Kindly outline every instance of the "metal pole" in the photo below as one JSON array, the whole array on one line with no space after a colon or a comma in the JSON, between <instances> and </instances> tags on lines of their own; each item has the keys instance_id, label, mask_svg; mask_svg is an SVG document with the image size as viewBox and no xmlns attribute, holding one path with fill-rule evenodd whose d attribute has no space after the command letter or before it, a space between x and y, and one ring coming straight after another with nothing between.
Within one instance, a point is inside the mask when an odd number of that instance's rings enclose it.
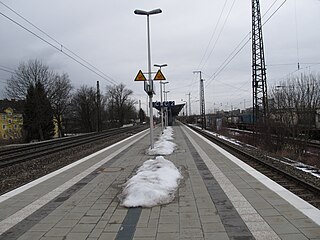
<instances>
[{"instance_id":1,"label":"metal pole","mask_svg":"<svg viewBox=\"0 0 320 240\"><path fill-rule=\"evenodd\" d=\"M163 119L163 105L162 90L162 83L160 79L160 95L161 101L160 99L161 103L161 131L163 135L164 124ZM161 66L160 69L161 71Z\"/></svg>"},{"instance_id":2,"label":"metal pole","mask_svg":"<svg viewBox=\"0 0 320 240\"><path fill-rule=\"evenodd\" d=\"M186 115L188 118L188 105L186 100Z\"/></svg>"},{"instance_id":3,"label":"metal pole","mask_svg":"<svg viewBox=\"0 0 320 240\"><path fill-rule=\"evenodd\" d=\"M187 94L185 95L188 95L189 99L188 97L189 104L188 102L189 108L189 115L193 115L191 113L191 103L190 99L191 93L190 92Z\"/></svg>"},{"instance_id":4,"label":"metal pole","mask_svg":"<svg viewBox=\"0 0 320 240\"><path fill-rule=\"evenodd\" d=\"M161 116L161 131L163 135L164 124L163 121L163 100L162 93L163 95L162 90L162 84L165 84L169 82L162 82L162 80L160 80L160 96L161 100L160 98L161 106L160 104ZM167 65L168 64L164 64L158 65L160 64L154 64L155 67L159 67L159 68L161 72L162 67L166 67Z\"/></svg>"},{"instance_id":5,"label":"metal pole","mask_svg":"<svg viewBox=\"0 0 320 240\"><path fill-rule=\"evenodd\" d=\"M164 127L166 130L167 122L167 118L166 117L167 113L167 109L165 107L164 118L165 118ZM163 90L164 94L164 101L166 101L166 97L165 84L164 85L164 92Z\"/></svg>"},{"instance_id":6,"label":"metal pole","mask_svg":"<svg viewBox=\"0 0 320 240\"><path fill-rule=\"evenodd\" d=\"M153 149L154 147L153 127L153 108L152 104L153 92L153 82L151 76L151 59L150 40L150 34L149 19L149 15L147 15L147 28L148 46L148 75L149 89L152 89L150 93L149 91L149 103L150 121L150 148Z\"/></svg>"},{"instance_id":7,"label":"metal pole","mask_svg":"<svg viewBox=\"0 0 320 240\"><path fill-rule=\"evenodd\" d=\"M152 150L154 146L153 131L153 108L152 104L153 92L153 81L151 77L151 59L150 40L150 34L149 19L149 15L158 14L162 12L162 10L160 9L155 9L151 11L137 10L135 10L134 13L138 15L143 15L147 16L147 27L148 47L148 86L147 92L149 96L149 100L150 120L150 147Z\"/></svg>"},{"instance_id":8,"label":"metal pole","mask_svg":"<svg viewBox=\"0 0 320 240\"><path fill-rule=\"evenodd\" d=\"M101 124L101 99L100 92L99 81L97 81L97 132L101 132L102 131Z\"/></svg>"},{"instance_id":9,"label":"metal pole","mask_svg":"<svg viewBox=\"0 0 320 240\"><path fill-rule=\"evenodd\" d=\"M169 117L169 108L167 107L165 107L166 114L165 119L166 122L165 129L167 125L168 127ZM164 91L165 95L165 101L167 101L167 95L169 91Z\"/></svg>"},{"instance_id":10,"label":"metal pole","mask_svg":"<svg viewBox=\"0 0 320 240\"><path fill-rule=\"evenodd\" d=\"M202 75L202 72L200 71L193 71L193 73L199 73L200 75L200 113L202 121L202 129L205 129L206 128L205 123L205 107L204 90Z\"/></svg>"}]
</instances>

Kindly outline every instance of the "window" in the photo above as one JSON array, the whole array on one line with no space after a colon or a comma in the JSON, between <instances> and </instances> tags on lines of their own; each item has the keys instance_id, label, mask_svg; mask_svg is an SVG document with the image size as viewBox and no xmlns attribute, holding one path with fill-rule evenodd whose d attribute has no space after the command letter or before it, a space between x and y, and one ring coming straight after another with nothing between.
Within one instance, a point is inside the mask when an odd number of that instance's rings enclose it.
<instances>
[{"instance_id":1,"label":"window","mask_svg":"<svg viewBox=\"0 0 320 240\"><path fill-rule=\"evenodd\" d=\"M14 120L17 120L17 115L14 115Z\"/></svg>"},{"instance_id":2,"label":"window","mask_svg":"<svg viewBox=\"0 0 320 240\"><path fill-rule=\"evenodd\" d=\"M12 123L12 119L9 119L8 122L10 125Z\"/></svg>"},{"instance_id":3,"label":"window","mask_svg":"<svg viewBox=\"0 0 320 240\"><path fill-rule=\"evenodd\" d=\"M15 129L17 129L17 125L15 123L14 128Z\"/></svg>"},{"instance_id":4,"label":"window","mask_svg":"<svg viewBox=\"0 0 320 240\"><path fill-rule=\"evenodd\" d=\"M5 129L6 129L6 125L2 125L2 128Z\"/></svg>"},{"instance_id":5,"label":"window","mask_svg":"<svg viewBox=\"0 0 320 240\"><path fill-rule=\"evenodd\" d=\"M4 114L2 114L2 119L5 120L6 119L6 115Z\"/></svg>"}]
</instances>

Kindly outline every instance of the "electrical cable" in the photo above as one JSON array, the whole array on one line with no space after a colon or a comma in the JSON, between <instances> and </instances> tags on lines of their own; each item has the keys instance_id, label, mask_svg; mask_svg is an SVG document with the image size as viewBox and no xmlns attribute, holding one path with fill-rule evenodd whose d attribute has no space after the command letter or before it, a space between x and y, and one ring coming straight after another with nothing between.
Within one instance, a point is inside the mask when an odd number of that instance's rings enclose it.
<instances>
[{"instance_id":1,"label":"electrical cable","mask_svg":"<svg viewBox=\"0 0 320 240\"><path fill-rule=\"evenodd\" d=\"M268 18L262 25L263 27L275 14L287 1L288 0L284 0L281 4Z\"/></svg>"},{"instance_id":2,"label":"electrical cable","mask_svg":"<svg viewBox=\"0 0 320 240\"><path fill-rule=\"evenodd\" d=\"M42 30L20 14L5 4L1 1L0 2L0 3L13 12L25 21L42 33L53 41L61 47L59 48L57 47L37 34L33 32L16 21L9 17L4 14L4 13L0 12L0 14L30 33L37 37L49 45L62 53L78 63L89 70L97 75L102 78L115 85L118 84L115 80L106 74L104 73L96 67L80 56L74 52L52 37L44 31ZM78 60L66 53L66 52L62 50L65 49L85 63L89 65L91 68L82 63ZM95 69L96 71L92 70Z\"/></svg>"},{"instance_id":3,"label":"electrical cable","mask_svg":"<svg viewBox=\"0 0 320 240\"><path fill-rule=\"evenodd\" d=\"M277 0L275 0L269 7L265 13L263 14L262 18L268 13L275 4L275 3L279 1Z\"/></svg>"},{"instance_id":4,"label":"electrical cable","mask_svg":"<svg viewBox=\"0 0 320 240\"><path fill-rule=\"evenodd\" d=\"M233 0L233 2L229 11L223 24L222 28L221 28L217 38L209 54L206 59L206 60L203 65L201 69L202 70L208 61L211 55L215 49L217 44L219 40L223 30L224 30L225 25L227 21L234 6L235 2L235 0Z\"/></svg>"},{"instance_id":5,"label":"electrical cable","mask_svg":"<svg viewBox=\"0 0 320 240\"><path fill-rule=\"evenodd\" d=\"M231 88L233 88L239 91L239 90L242 91L249 91L241 88L247 83L244 83L241 87L237 87L233 85L223 82L217 79L216 80L216 81L221 83L222 84L227 86ZM203 71L202 74L208 76L208 77L210 76L205 73Z\"/></svg>"},{"instance_id":6,"label":"electrical cable","mask_svg":"<svg viewBox=\"0 0 320 240\"><path fill-rule=\"evenodd\" d=\"M207 81L206 84L206 88L212 81L212 80L216 78L229 64L242 50L248 43L251 39L251 37L242 45L238 51L236 51L237 49L241 44L244 40L246 38L251 34L251 30L241 41L228 57L226 59L219 67L211 76ZM284 4L287 0L284 0L280 5L267 19L262 25L263 26L267 23ZM273 6L278 0L277 0L271 5ZM267 12L263 15L265 16L267 13ZM268 10L269 11L271 8L268 9Z\"/></svg>"},{"instance_id":7,"label":"electrical cable","mask_svg":"<svg viewBox=\"0 0 320 240\"><path fill-rule=\"evenodd\" d=\"M0 66L0 67L13 71L14 71L14 69L1 65Z\"/></svg>"},{"instance_id":8,"label":"electrical cable","mask_svg":"<svg viewBox=\"0 0 320 240\"><path fill-rule=\"evenodd\" d=\"M227 1L226 1L221 12L217 23L213 33L207 46L204 54L201 60L197 69L199 69L201 64L203 60L203 59L207 53L207 51L210 45L217 28L217 27L219 23L225 8ZM275 0L269 7L265 13L264 13L263 17L267 14L278 1L279 0ZM249 35L252 33L250 31L244 38L244 39ZM241 40L241 41L236 48L240 45L243 40ZM229 15L234 3L234 1L233 4L229 12ZM200 69L202 70L205 64L204 64L202 68ZM237 50L235 49L231 54L235 51ZM209 57L206 60L207 63ZM210 54L211 56L213 49ZM228 59L230 56L229 54ZM221 30L220 33L221 35Z\"/></svg>"},{"instance_id":9,"label":"electrical cable","mask_svg":"<svg viewBox=\"0 0 320 240\"><path fill-rule=\"evenodd\" d=\"M6 72L14 74L14 72L1 67L0 65L0 70Z\"/></svg>"},{"instance_id":10,"label":"electrical cable","mask_svg":"<svg viewBox=\"0 0 320 240\"><path fill-rule=\"evenodd\" d=\"M297 3L296 0L295 0L294 5L295 3L295 22L296 38L296 48L297 54L296 52L297 56L297 64L298 70L300 69L300 65L299 52L299 46L298 31L297 15L297 5L296 7Z\"/></svg>"},{"instance_id":11,"label":"electrical cable","mask_svg":"<svg viewBox=\"0 0 320 240\"><path fill-rule=\"evenodd\" d=\"M228 1L229 0L226 0L219 16L218 20L216 24L213 32L209 41L205 50L205 53L204 53L198 66L196 69L200 69L200 67L207 53L212 41L217 29L223 14L225 8Z\"/></svg>"}]
</instances>

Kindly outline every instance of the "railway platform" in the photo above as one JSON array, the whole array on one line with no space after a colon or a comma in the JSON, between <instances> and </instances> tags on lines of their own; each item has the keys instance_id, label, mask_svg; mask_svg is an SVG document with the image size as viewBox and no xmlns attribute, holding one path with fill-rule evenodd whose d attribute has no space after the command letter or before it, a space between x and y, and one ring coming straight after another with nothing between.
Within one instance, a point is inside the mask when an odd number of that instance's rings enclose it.
<instances>
[{"instance_id":1,"label":"railway platform","mask_svg":"<svg viewBox=\"0 0 320 240\"><path fill-rule=\"evenodd\" d=\"M85 239L89 240L116 239L131 240L210 239L286 239L291 240L320 239L320 211L289 192L218 147L184 126L173 126L174 142L178 146L173 153L164 157L172 161L179 169L183 176L174 199L171 203L148 208L126 208L121 205L118 197L126 180L131 177L142 163L152 157L145 154L149 144L148 131L142 132L63 168L6 194L0 197L0 239L39 240ZM160 134L160 129L156 128L155 135Z\"/></svg>"}]
</instances>

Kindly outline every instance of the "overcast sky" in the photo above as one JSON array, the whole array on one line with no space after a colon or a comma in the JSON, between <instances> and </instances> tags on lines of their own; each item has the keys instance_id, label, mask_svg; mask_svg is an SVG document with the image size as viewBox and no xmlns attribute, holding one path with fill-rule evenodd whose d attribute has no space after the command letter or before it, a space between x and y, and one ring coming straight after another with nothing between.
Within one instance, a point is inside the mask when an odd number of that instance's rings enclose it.
<instances>
[{"instance_id":1,"label":"overcast sky","mask_svg":"<svg viewBox=\"0 0 320 240\"><path fill-rule=\"evenodd\" d=\"M162 72L170 83L165 86L170 91L167 98L181 104L181 99L188 100L188 93L191 92L192 112L199 112L199 75L192 73L196 70L202 70L205 83L206 112L211 112L214 108L225 109L250 107L252 103L251 76L251 41L249 41L227 66L217 76L217 71L228 57L243 40L248 40L251 27L251 1L235 0L203 0L197 1L175 0L93 0L89 1L77 0L10 0L0 0L66 47L86 60L119 83L123 83L134 92L134 99L142 101L142 106L145 110L147 96L143 90L143 83L133 81L138 71L147 72L147 46L146 17L133 14L135 9L149 10L161 8L163 13L150 16L152 64L169 64ZM269 89L291 74L320 73L320 0L287 0L284 4L264 26L263 30L267 71L267 81ZM0 86L2 90L11 74L2 69L13 71L20 63L33 59L39 59L54 71L61 73L68 73L74 87L78 88L82 85L95 86L99 80L103 93L110 82L96 75L0 14L0 53ZM60 46L20 18L0 3L0 12L13 19L59 48ZM262 16L270 9L264 17L263 22L268 19L285 0L260 0ZM159 82L155 82L156 88L155 100L160 100ZM296 70L300 61L300 71ZM1 99L6 96L0 93Z\"/></svg>"}]
</instances>

